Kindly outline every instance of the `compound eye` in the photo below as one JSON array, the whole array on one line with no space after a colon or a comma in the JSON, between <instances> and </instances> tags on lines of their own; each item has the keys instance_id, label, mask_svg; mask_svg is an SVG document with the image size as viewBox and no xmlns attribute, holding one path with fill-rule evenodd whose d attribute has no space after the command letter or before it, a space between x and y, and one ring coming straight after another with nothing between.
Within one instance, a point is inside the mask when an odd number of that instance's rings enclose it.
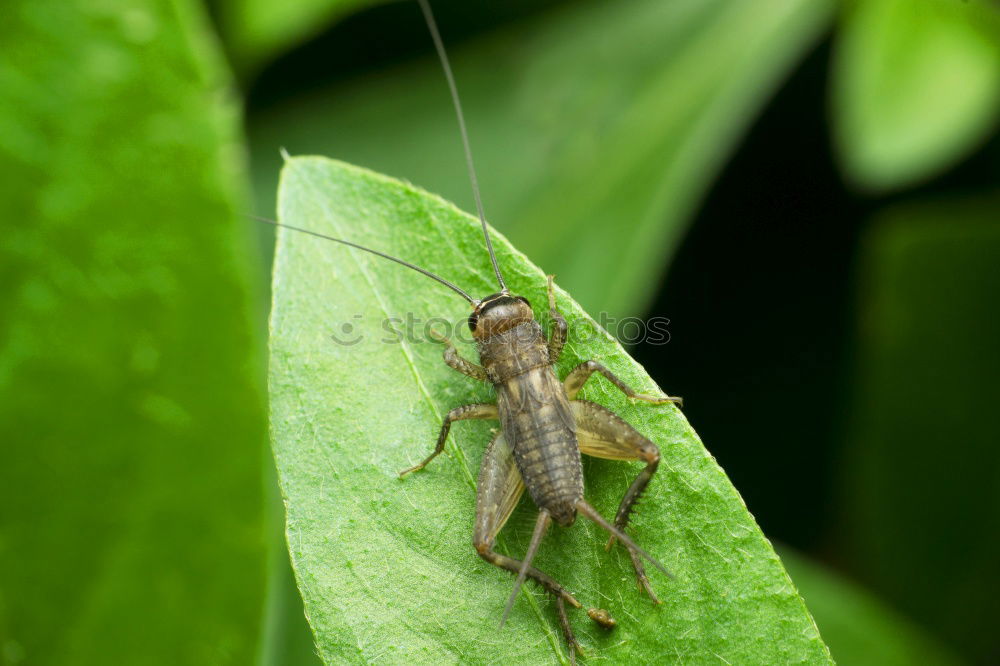
<instances>
[{"instance_id":1,"label":"compound eye","mask_svg":"<svg viewBox=\"0 0 1000 666\"><path fill-rule=\"evenodd\" d=\"M478 321L478 314L474 313L468 317L468 324L470 331L475 332Z\"/></svg>"}]
</instances>

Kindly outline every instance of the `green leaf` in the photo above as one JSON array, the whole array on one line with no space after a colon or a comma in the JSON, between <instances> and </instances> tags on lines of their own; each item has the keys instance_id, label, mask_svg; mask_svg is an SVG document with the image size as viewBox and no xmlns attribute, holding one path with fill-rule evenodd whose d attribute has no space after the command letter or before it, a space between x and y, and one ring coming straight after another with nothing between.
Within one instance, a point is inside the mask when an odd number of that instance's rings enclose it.
<instances>
[{"instance_id":1,"label":"green leaf","mask_svg":"<svg viewBox=\"0 0 1000 666\"><path fill-rule=\"evenodd\" d=\"M835 52L832 94L837 142L846 174L859 185L874 190L898 188L938 174L976 147L995 126L1000 110L1000 12L988 2L940 0L854 0L846 4Z\"/></svg>"},{"instance_id":2,"label":"green leaf","mask_svg":"<svg viewBox=\"0 0 1000 666\"><path fill-rule=\"evenodd\" d=\"M833 4L824 0L779 0L751 3L740 0L630 0L611 3L570 3L531 22L451 51L477 162L487 217L547 272L555 273L589 311L626 315L640 313L684 233L685 226L722 164L773 89L826 28ZM326 154L416 182L472 209L472 201L453 112L439 63L430 58L350 83L250 120L257 190L272 193L280 146L293 152ZM412 30L424 30L416 17Z\"/></svg>"},{"instance_id":3,"label":"green leaf","mask_svg":"<svg viewBox=\"0 0 1000 666\"><path fill-rule=\"evenodd\" d=\"M502 632L496 628L512 577L480 560L471 546L477 467L489 436L489 423L465 422L454 425L446 453L425 470L401 480L396 473L429 453L445 411L461 404L491 400L491 388L463 377L444 365L441 346L427 340L425 326L466 340L468 305L444 287L384 260L294 232L281 232L274 269L270 379L272 437L287 511L288 548L321 656L329 663L551 663L565 655L553 608L540 593L523 595ZM592 379L583 395L611 408L661 445L665 457L637 516L632 535L676 573L676 581L653 574L654 583L665 603L657 608L637 589L627 554L603 551L604 534L582 519L571 529L555 529L543 544L535 563L562 581L587 604L609 608L621 625L610 634L595 628L581 612L571 618L582 642L595 656L623 663L726 660L730 663L827 663L830 657L800 597L734 489L674 406L632 405L602 379ZM496 291L477 221L446 202L402 182L323 158L296 158L286 164L279 198L282 221L367 244L417 263L482 296ZM632 386L648 392L659 390L641 368L561 290L557 304L570 321L570 340L559 366L560 375L584 359L599 359ZM588 459L585 465L589 500L610 516L637 470L635 465ZM545 275L499 235L496 250L510 287L545 311ZM501 535L501 551L522 555L535 517L526 500ZM382 327L390 316L396 329L412 329L401 342ZM461 343L459 350L475 359L471 345Z\"/></svg>"},{"instance_id":4,"label":"green leaf","mask_svg":"<svg viewBox=\"0 0 1000 666\"><path fill-rule=\"evenodd\" d=\"M909 202L881 212L871 222L863 243L859 275L860 311L852 418L845 432L844 476L841 484L846 532L851 538L849 557L861 580L902 611L938 632L973 663L989 663L995 655L996 640L982 629L981 619L1000 616L1000 601L987 581L994 578L1000 543L987 535L1000 533L1000 517L996 509L996 470L1000 468L1000 422L994 416L1000 397L1000 356L996 352L1000 321L996 315L996 298L1000 288L1000 221L996 215L1000 198L996 194L977 198L947 198Z\"/></svg>"},{"instance_id":5,"label":"green leaf","mask_svg":"<svg viewBox=\"0 0 1000 666\"><path fill-rule=\"evenodd\" d=\"M264 562L260 464L264 456L263 339L252 334L260 308L250 288L246 223L235 216L242 207L237 110L226 99L225 81L197 2L23 0L4 3L0 59L0 218L6 221L0 252L0 441L3 447L0 492L0 662L14 664L247 664L254 659L259 630Z\"/></svg>"},{"instance_id":6,"label":"green leaf","mask_svg":"<svg viewBox=\"0 0 1000 666\"><path fill-rule=\"evenodd\" d=\"M363 7L381 0L284 0L277 2L270 0L216 0L221 26L226 45L237 69L245 74L252 72L283 51L318 34L333 22Z\"/></svg>"},{"instance_id":7,"label":"green leaf","mask_svg":"<svg viewBox=\"0 0 1000 666\"><path fill-rule=\"evenodd\" d=\"M263 632L258 662L259 666L316 666L322 663L316 652L312 632L304 616L302 599L294 579L288 553L287 541L285 537L285 508L281 500L273 458L266 461L269 468L269 518L270 536L269 543L266 605Z\"/></svg>"},{"instance_id":8,"label":"green leaf","mask_svg":"<svg viewBox=\"0 0 1000 666\"><path fill-rule=\"evenodd\" d=\"M881 602L868 591L788 548L783 547L778 549L783 562L822 630L824 639L838 662L855 666L908 666L919 663L925 666L951 666L961 663L948 650L919 627Z\"/></svg>"}]
</instances>

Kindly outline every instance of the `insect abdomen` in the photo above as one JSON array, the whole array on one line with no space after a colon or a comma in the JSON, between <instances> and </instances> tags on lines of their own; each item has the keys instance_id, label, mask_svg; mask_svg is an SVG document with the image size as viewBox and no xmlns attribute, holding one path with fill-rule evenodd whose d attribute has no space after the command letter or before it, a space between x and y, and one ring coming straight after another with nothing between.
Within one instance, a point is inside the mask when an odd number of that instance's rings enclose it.
<instances>
[{"instance_id":1,"label":"insect abdomen","mask_svg":"<svg viewBox=\"0 0 1000 666\"><path fill-rule=\"evenodd\" d=\"M546 366L528 371L497 386L500 418L505 435L513 448L514 456L526 487L536 505L548 511L557 522L563 525L571 524L575 517L575 505L583 496L583 482L581 461L573 420L563 388L550 367Z\"/></svg>"},{"instance_id":2,"label":"insect abdomen","mask_svg":"<svg viewBox=\"0 0 1000 666\"><path fill-rule=\"evenodd\" d=\"M562 384L555 375L549 361L547 343L537 322L529 321L515 326L499 334L491 336L479 342L480 359L497 391L497 405L501 424L505 437L510 444L525 486L537 506L547 510L560 525L570 525L575 518L577 502L583 498L583 475L573 416Z\"/></svg>"}]
</instances>

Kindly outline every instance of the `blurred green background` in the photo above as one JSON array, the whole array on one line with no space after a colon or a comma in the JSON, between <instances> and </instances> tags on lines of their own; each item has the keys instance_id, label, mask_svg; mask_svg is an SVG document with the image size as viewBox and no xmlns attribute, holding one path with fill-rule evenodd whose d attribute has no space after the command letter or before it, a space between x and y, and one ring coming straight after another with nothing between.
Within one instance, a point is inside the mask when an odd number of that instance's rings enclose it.
<instances>
[{"instance_id":1,"label":"blurred green background","mask_svg":"<svg viewBox=\"0 0 1000 666\"><path fill-rule=\"evenodd\" d=\"M1000 321L994 313L1000 291L1000 8L986 0L647 0L478 3L442 0L434 4L463 95L487 213L497 227L596 316L670 318L671 343L631 349L665 390L685 396L685 413L778 547L835 658L843 664L996 663L1000 540L1000 427L992 412L1000 400ZM272 217L281 149L335 157L405 179L473 209L447 90L416 3L351 0L8 0L0 10L0 456L0 664L215 663L311 664L317 661L287 563L264 416L265 330L271 235L241 216L249 211Z\"/></svg>"}]
</instances>

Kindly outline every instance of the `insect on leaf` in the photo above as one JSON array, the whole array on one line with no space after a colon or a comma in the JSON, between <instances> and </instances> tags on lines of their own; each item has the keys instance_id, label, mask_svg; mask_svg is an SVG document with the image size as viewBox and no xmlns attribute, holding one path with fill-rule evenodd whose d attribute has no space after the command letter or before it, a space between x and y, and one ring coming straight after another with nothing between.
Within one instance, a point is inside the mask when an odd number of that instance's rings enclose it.
<instances>
[{"instance_id":1,"label":"insect on leaf","mask_svg":"<svg viewBox=\"0 0 1000 666\"><path fill-rule=\"evenodd\" d=\"M492 400L492 389L460 375L442 363L442 346L427 339L426 327L451 335L464 355L476 359L465 323L469 305L442 286L387 261L305 235L281 231L274 268L270 382L273 443L287 510L287 537L296 575L321 656L329 663L553 663L566 658L553 607L540 590L521 595L503 631L496 629L514 578L480 560L471 545L477 470L494 423L464 422L454 425L446 452L423 471L399 480L397 472L429 454L446 410L462 404ZM569 529L554 528L542 543L535 564L565 584L585 605L607 608L619 623L610 634L596 627L581 610L570 615L578 636L591 655L627 663L702 661L737 663L827 663L830 656L803 602L736 492L682 415L674 406L632 405L601 378L591 379L582 395L615 411L660 445L664 458L630 529L634 539L670 567L676 580L652 573L652 581L664 604L655 607L637 588L627 553L619 547L604 552L605 535L582 518ZM407 184L349 165L320 158L296 158L286 162L279 194L281 221L365 244L429 268L478 297L497 291L477 221L447 202ZM557 304L570 323L570 339L557 370L562 375L582 360L597 359L639 391L659 391L645 372L562 291ZM544 272L497 235L495 249L511 290L530 299L542 324L547 325ZM584 459L588 500L611 517L639 464ZM536 512L524 498L499 539L498 550L520 557L526 547Z\"/></svg>"}]
</instances>

